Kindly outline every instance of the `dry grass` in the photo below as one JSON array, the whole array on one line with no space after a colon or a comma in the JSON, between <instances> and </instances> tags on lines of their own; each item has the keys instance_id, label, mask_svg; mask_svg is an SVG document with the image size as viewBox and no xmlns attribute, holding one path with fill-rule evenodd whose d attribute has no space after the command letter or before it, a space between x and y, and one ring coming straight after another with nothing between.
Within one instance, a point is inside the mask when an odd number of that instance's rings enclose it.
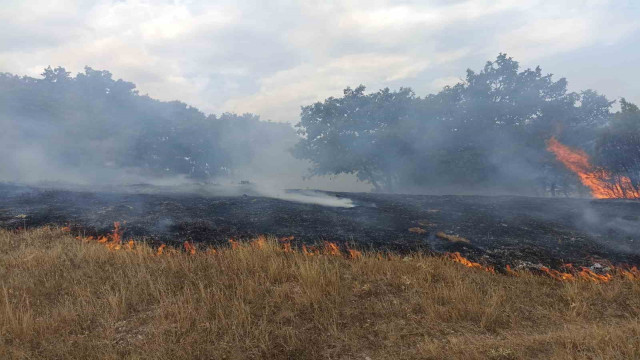
<instances>
[{"instance_id":1,"label":"dry grass","mask_svg":"<svg viewBox=\"0 0 640 360\"><path fill-rule=\"evenodd\" d=\"M516 278L470 269L446 259L419 256L381 260L371 254L353 260L332 256L311 256L283 252L271 241L261 249L246 245L233 250L220 250L214 255L204 253L157 256L146 246L134 251L110 251L98 243L85 244L58 230L40 229L17 233L0 231L0 359L93 359L172 359L191 358L234 359L257 358L395 359L623 359L640 358L640 284L619 279L602 285L585 282L561 283L547 278L525 274Z\"/></svg>"}]
</instances>

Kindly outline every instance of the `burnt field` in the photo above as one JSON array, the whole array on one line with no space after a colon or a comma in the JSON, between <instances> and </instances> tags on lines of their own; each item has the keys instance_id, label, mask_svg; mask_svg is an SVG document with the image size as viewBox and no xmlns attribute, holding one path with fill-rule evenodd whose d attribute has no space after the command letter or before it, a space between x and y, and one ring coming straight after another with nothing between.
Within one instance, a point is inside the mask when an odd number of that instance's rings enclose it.
<instances>
[{"instance_id":1,"label":"burnt field","mask_svg":"<svg viewBox=\"0 0 640 360\"><path fill-rule=\"evenodd\" d=\"M0 186L0 227L12 229L36 227L50 224L70 226L74 232L89 235L105 234L111 230L115 221L124 222L124 237L144 238L152 243L178 244L184 241L217 245L227 243L229 238L246 239L262 234L295 237L294 244L312 244L327 241L364 250L388 250L402 253L414 251L445 252L458 252L471 259L499 266L508 264L529 266L537 264L558 267L564 263L588 266L603 260L619 263L640 264L640 202L625 200L600 200L561 198L541 198L510 196L438 196L359 193L304 193L306 199L318 195L352 200L354 207L333 207L253 195L228 196L220 195L215 186L202 187L190 192L183 192L147 187L112 190L57 190L4 184Z\"/></svg>"}]
</instances>

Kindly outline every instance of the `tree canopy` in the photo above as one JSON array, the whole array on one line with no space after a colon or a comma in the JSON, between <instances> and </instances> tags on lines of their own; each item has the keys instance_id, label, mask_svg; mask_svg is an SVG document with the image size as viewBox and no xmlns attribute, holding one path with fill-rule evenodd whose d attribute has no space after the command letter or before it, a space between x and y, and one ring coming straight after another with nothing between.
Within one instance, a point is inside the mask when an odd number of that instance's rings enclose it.
<instances>
[{"instance_id":1,"label":"tree canopy","mask_svg":"<svg viewBox=\"0 0 640 360\"><path fill-rule=\"evenodd\" d=\"M207 116L196 108L178 101L164 102L139 94L134 84L121 80L114 80L110 72L88 68L74 77L62 67L46 68L41 78L23 77L5 73L0 75L0 120L4 133L0 134L6 155L1 159L4 178L24 179L27 172L37 172L35 164L40 164L49 171L80 173L89 181L99 180L100 176L109 176L109 170L120 177L122 170L142 176L173 176L180 175L202 180L230 174L236 168L250 162L253 154L263 144L277 141L283 137L295 139L295 132L290 125L261 121L258 116L251 114L238 115L229 113ZM37 180L57 177L40 173Z\"/></svg>"},{"instance_id":2,"label":"tree canopy","mask_svg":"<svg viewBox=\"0 0 640 360\"><path fill-rule=\"evenodd\" d=\"M300 122L296 126L302 138L293 151L295 156L312 161L311 175L350 173L384 191L415 189L452 189L475 192L489 188L517 192L554 193L558 190L569 192L579 190L578 182L546 149L546 140L555 135L568 144L594 152L600 132L610 124L612 101L592 90L569 92L565 78L554 79L551 74L544 74L540 67L521 70L518 62L501 53L494 61L490 61L478 72L468 70L464 81L421 98L408 88L392 91L387 88L367 94L364 86L345 89L343 96L302 107ZM617 117L628 117L629 110L624 110Z\"/></svg>"}]
</instances>

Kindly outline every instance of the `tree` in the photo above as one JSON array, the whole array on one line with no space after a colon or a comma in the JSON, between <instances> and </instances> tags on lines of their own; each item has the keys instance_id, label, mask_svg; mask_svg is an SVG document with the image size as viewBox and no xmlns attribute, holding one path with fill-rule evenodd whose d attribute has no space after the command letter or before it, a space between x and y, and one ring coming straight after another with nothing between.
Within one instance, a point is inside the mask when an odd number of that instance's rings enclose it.
<instances>
[{"instance_id":1,"label":"tree","mask_svg":"<svg viewBox=\"0 0 640 360\"><path fill-rule=\"evenodd\" d=\"M396 175L409 148L404 137L403 121L410 116L417 99L411 89L405 88L392 92L388 88L369 95L364 95L365 87L361 85L354 89L348 88L344 90L344 96L340 98L328 98L323 102L303 107L300 122L296 125L302 138L293 150L295 157L312 160L311 175L320 175L346 173L355 173L358 179L372 184L376 190L392 190L396 180Z\"/></svg>"},{"instance_id":2,"label":"tree","mask_svg":"<svg viewBox=\"0 0 640 360\"><path fill-rule=\"evenodd\" d=\"M607 127L602 130L596 144L596 160L598 165L612 173L613 181L620 185L624 178L628 178L636 192L640 192L640 109L634 104L622 98L620 102L620 111L616 113Z\"/></svg>"},{"instance_id":3,"label":"tree","mask_svg":"<svg viewBox=\"0 0 640 360\"><path fill-rule=\"evenodd\" d=\"M86 68L74 77L62 67L44 69L42 78L20 77L9 74L0 74L0 125L5 131L0 134L0 147L5 155L0 161L0 178L24 180L23 174L33 174L43 167L39 179L66 178L80 178L86 181L111 181L110 176L120 179L124 173L145 176L171 176L182 175L194 179L205 180L230 174L235 168L250 162L263 138L268 139L279 136L297 140L294 129L288 125L260 121L256 115L223 114L220 118L213 115L207 116L196 108L178 101L162 102L138 93L135 84L120 79L115 80L109 71Z\"/></svg>"},{"instance_id":4,"label":"tree","mask_svg":"<svg viewBox=\"0 0 640 360\"><path fill-rule=\"evenodd\" d=\"M593 145L596 129L607 121L611 102L595 92L569 93L565 78L554 80L551 74L543 74L540 68L520 70L518 62L502 53L493 61L488 61L480 72L468 70L464 81L422 98L416 97L411 89L405 88L395 91L385 89L366 95L362 85L355 89L347 88L341 98L330 98L302 108L300 121L296 126L303 137L294 149L295 156L312 161L311 175L354 173L360 180L369 182L378 190L438 188L476 190L491 188L521 192L538 187L553 192L557 189L568 193L570 176L546 149L546 141L553 135L559 135L575 146Z\"/></svg>"}]
</instances>

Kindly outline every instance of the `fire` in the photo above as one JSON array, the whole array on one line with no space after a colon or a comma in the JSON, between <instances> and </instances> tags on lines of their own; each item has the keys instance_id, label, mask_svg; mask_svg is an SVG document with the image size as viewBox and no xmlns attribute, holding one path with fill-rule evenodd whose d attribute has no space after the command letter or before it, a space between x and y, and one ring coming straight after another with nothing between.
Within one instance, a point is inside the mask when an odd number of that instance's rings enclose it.
<instances>
[{"instance_id":1,"label":"fire","mask_svg":"<svg viewBox=\"0 0 640 360\"><path fill-rule=\"evenodd\" d=\"M455 262L462 264L467 267L480 269L491 273L495 273L495 269L493 267L489 266L485 266L479 263L475 262L473 262L464 257L458 252L453 252L455 253L449 253L447 254L449 258Z\"/></svg>"},{"instance_id":2,"label":"fire","mask_svg":"<svg viewBox=\"0 0 640 360\"><path fill-rule=\"evenodd\" d=\"M251 242L251 246L255 248L262 249L266 244L266 237L263 235L259 235L256 239Z\"/></svg>"},{"instance_id":3,"label":"fire","mask_svg":"<svg viewBox=\"0 0 640 360\"><path fill-rule=\"evenodd\" d=\"M564 282L569 281L585 281L598 284L610 282L614 279L633 280L640 280L640 270L636 266L630 267L626 265L615 266L605 261L605 266L600 266L596 273L592 268L582 267L578 268L569 263L562 265L562 271L557 270L542 266L538 268L539 272L553 279ZM113 231L109 235L96 238L92 236L87 237L77 236L76 239L85 242L96 242L102 244L110 250L143 251L144 247L138 247L135 241L130 239L123 246L122 230L119 222L115 222ZM344 253L339 245L333 242L325 241L322 247L302 245L301 254L308 256L319 256L323 255L336 256L348 259L358 259L363 257L363 252L347 247ZM478 269L495 274L495 267L483 265L465 258L458 252L444 254L446 258L470 268ZM175 255L180 253L179 249L162 244L155 250L155 256L168 255ZM267 247L267 238L262 234L246 245L258 251ZM291 243L294 236L279 238L281 252L294 253ZM526 270L514 271L510 265L506 265L503 274L520 277ZM195 254L197 249L190 241L183 242L184 249L182 253ZM385 256L378 253L377 258L381 260L396 260L400 257L389 253ZM231 250L239 249L242 245L240 241L229 239ZM211 247L203 250L203 254L218 255L218 249Z\"/></svg>"},{"instance_id":4,"label":"fire","mask_svg":"<svg viewBox=\"0 0 640 360\"><path fill-rule=\"evenodd\" d=\"M196 253L196 248L194 245L187 241L184 242L184 247L186 252L192 255Z\"/></svg>"},{"instance_id":5,"label":"fire","mask_svg":"<svg viewBox=\"0 0 640 360\"><path fill-rule=\"evenodd\" d=\"M341 254L340 250L337 244L332 242L328 242L326 241L325 240L324 245L323 253L329 255L337 256Z\"/></svg>"},{"instance_id":6,"label":"fire","mask_svg":"<svg viewBox=\"0 0 640 360\"><path fill-rule=\"evenodd\" d=\"M360 251L352 249L347 249L349 254L349 258L352 259L357 259L362 257L362 253Z\"/></svg>"},{"instance_id":7,"label":"fire","mask_svg":"<svg viewBox=\"0 0 640 360\"><path fill-rule=\"evenodd\" d=\"M311 246L307 247L306 244L303 244L302 247L302 251L304 255L309 256L313 256L319 254L319 250L314 246Z\"/></svg>"},{"instance_id":8,"label":"fire","mask_svg":"<svg viewBox=\"0 0 640 360\"><path fill-rule=\"evenodd\" d=\"M624 176L617 177L616 180L608 171L594 167L590 162L589 157L584 151L571 148L559 142L555 137L551 137L547 142L547 150L553 153L560 162L579 177L582 184L590 189L593 197L598 198L620 198L635 199L640 198L640 192L633 185L630 179Z\"/></svg>"},{"instance_id":9,"label":"fire","mask_svg":"<svg viewBox=\"0 0 640 360\"><path fill-rule=\"evenodd\" d=\"M290 236L288 237L283 237L279 239L280 244L281 243L283 251L288 253L293 252L294 252L291 245L291 242L294 238L294 236Z\"/></svg>"}]
</instances>

